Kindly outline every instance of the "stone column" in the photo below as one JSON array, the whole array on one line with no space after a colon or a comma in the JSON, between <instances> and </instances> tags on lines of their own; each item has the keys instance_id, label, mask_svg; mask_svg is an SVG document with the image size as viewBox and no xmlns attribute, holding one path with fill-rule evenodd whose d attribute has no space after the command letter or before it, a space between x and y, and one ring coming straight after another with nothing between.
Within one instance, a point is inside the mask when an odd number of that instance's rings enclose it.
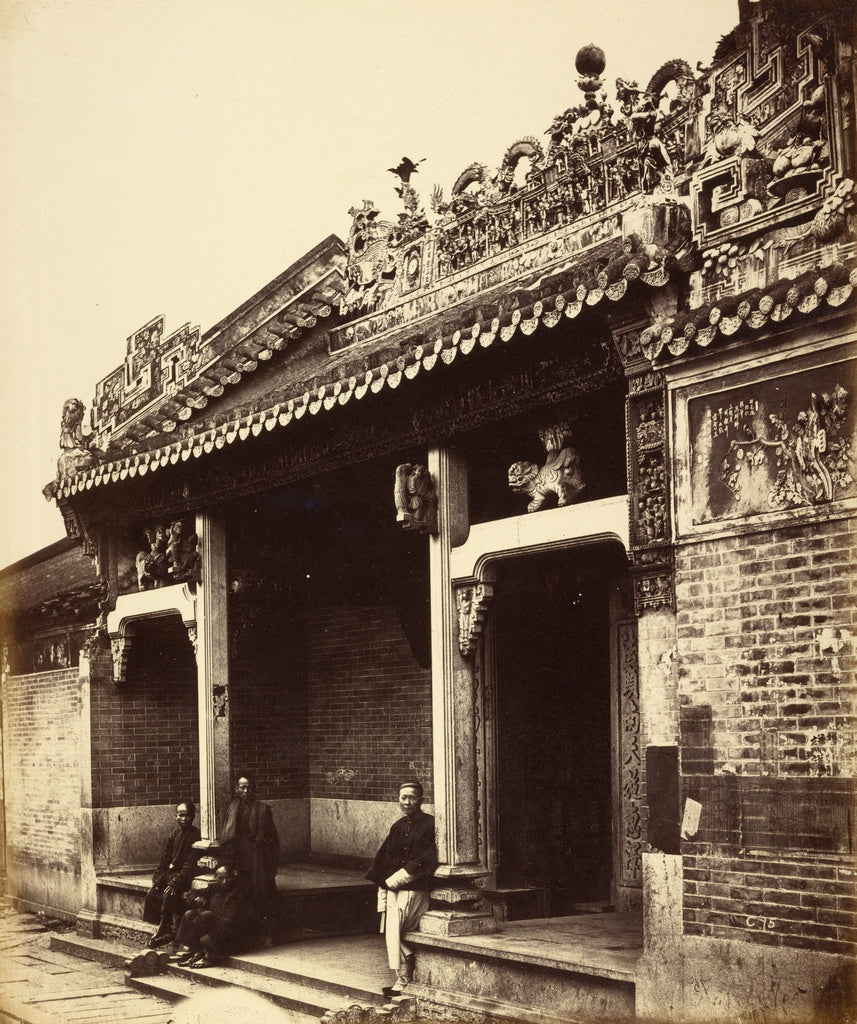
<instances>
[{"instance_id":1,"label":"stone column","mask_svg":"<svg viewBox=\"0 0 857 1024\"><path fill-rule=\"evenodd\" d=\"M495 930L494 917L481 910L482 894L473 881L488 874L487 866L480 862L475 693L472 664L463 657L459 649L458 615L450 570L450 549L466 541L468 529L466 465L462 454L440 447L429 450L428 465L438 497L438 534L430 538L430 575L433 751L435 814L440 865L436 873L438 884L432 892L432 899L443 906L424 915L419 930L429 934L469 934Z\"/></svg>"},{"instance_id":2,"label":"stone column","mask_svg":"<svg viewBox=\"0 0 857 1024\"><path fill-rule=\"evenodd\" d=\"M226 540L223 521L211 514L197 514L196 523L201 562L201 582L197 585L196 606L196 626L188 628L197 660L200 782L200 846L213 857L217 848L217 835L223 823L230 796L228 650Z\"/></svg>"},{"instance_id":3,"label":"stone column","mask_svg":"<svg viewBox=\"0 0 857 1024\"><path fill-rule=\"evenodd\" d=\"M81 776L80 833L80 862L81 866L80 907L76 921L78 934L100 938L100 921L97 880L98 872L107 868L103 815L93 806L91 720L91 689L98 686L112 687L112 665L109 650L103 641L94 640L86 644L79 657L79 685L80 701L79 760Z\"/></svg>"}]
</instances>

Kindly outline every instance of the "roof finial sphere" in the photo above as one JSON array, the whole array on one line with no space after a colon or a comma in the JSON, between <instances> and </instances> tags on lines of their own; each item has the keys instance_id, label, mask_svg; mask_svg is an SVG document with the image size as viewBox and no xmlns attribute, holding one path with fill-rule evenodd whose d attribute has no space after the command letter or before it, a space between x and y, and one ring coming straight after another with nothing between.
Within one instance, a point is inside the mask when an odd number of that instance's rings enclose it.
<instances>
[{"instance_id":1,"label":"roof finial sphere","mask_svg":"<svg viewBox=\"0 0 857 1024\"><path fill-rule=\"evenodd\" d=\"M575 67L580 75L597 77L604 71L606 64L606 59L604 51L592 42L580 48L575 59Z\"/></svg>"}]
</instances>

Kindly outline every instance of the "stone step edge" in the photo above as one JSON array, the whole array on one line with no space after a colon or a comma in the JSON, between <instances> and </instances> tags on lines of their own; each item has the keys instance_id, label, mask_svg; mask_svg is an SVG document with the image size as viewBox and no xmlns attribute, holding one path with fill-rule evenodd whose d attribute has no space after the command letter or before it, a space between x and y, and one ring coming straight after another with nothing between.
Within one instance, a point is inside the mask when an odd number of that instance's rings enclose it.
<instances>
[{"instance_id":1,"label":"stone step edge","mask_svg":"<svg viewBox=\"0 0 857 1024\"><path fill-rule=\"evenodd\" d=\"M469 1011L476 1015L487 1015L489 1019L516 1024L545 1024L547 1019L543 1010L532 1010L515 1003L510 1003L485 997L479 997L455 991L425 986L413 981L407 988L407 995L417 1001L418 1014L424 1004L439 1006L444 1011L453 1006L457 1012ZM552 1009L549 1020L551 1024L591 1024L591 1018L563 1015Z\"/></svg>"},{"instance_id":2,"label":"stone step edge","mask_svg":"<svg viewBox=\"0 0 857 1024\"><path fill-rule=\"evenodd\" d=\"M619 967L605 967L595 964L556 958L548 955L519 952L512 959L516 967L533 966L553 970L565 975L577 974L607 984L618 986L634 986L636 982L636 970ZM423 947L455 952L473 959L502 965L510 961L509 953L495 947L480 944L481 935L466 936L464 943L457 941L458 936L437 935L424 931L410 933L408 941L418 949Z\"/></svg>"},{"instance_id":3,"label":"stone step edge","mask_svg":"<svg viewBox=\"0 0 857 1024\"><path fill-rule=\"evenodd\" d=\"M326 1013L343 1005L343 998L334 993L313 986L249 975L233 968L220 967L193 969L170 965L167 973L127 979L127 984L132 987L175 1000L184 998L200 987L241 989L262 996L280 1007L310 1015L317 1019Z\"/></svg>"},{"instance_id":4,"label":"stone step edge","mask_svg":"<svg viewBox=\"0 0 857 1024\"><path fill-rule=\"evenodd\" d=\"M113 938L96 938L75 934L52 934L50 948L113 966L123 967L125 961L140 953L146 953L145 943L136 945ZM301 984L320 987L346 998L373 999L377 996L373 990L303 974L246 959L240 955L224 958L223 966L234 968L246 973Z\"/></svg>"},{"instance_id":5,"label":"stone step edge","mask_svg":"<svg viewBox=\"0 0 857 1024\"><path fill-rule=\"evenodd\" d=\"M299 999L302 993L323 1001L314 1005L322 1006L322 1013L333 1004L341 1004L345 999L379 1007L383 1004L383 997L380 992L309 975L302 975L272 966L245 962L239 957L226 957L221 965L214 968L192 969L173 964L168 965L167 972L171 976L191 977L193 981L210 985L232 985L253 990L272 997L292 993Z\"/></svg>"},{"instance_id":6,"label":"stone step edge","mask_svg":"<svg viewBox=\"0 0 857 1024\"><path fill-rule=\"evenodd\" d=\"M223 966L236 969L246 973L275 980L321 989L342 998L371 1002L380 1005L378 1001L383 997L380 992L344 982L335 981L309 974L304 974L274 965L261 963L240 955L223 958Z\"/></svg>"},{"instance_id":7,"label":"stone step edge","mask_svg":"<svg viewBox=\"0 0 857 1024\"><path fill-rule=\"evenodd\" d=\"M86 937L104 938L124 944L146 943L156 930L156 926L142 921L140 917L129 918L125 916L118 916L106 911L97 911L81 910L76 917L77 934Z\"/></svg>"},{"instance_id":8,"label":"stone step edge","mask_svg":"<svg viewBox=\"0 0 857 1024\"><path fill-rule=\"evenodd\" d=\"M202 986L195 980L188 981L165 975L127 979L127 985L135 990L170 1002L175 1005L181 1003L190 998ZM302 1010L297 1005L277 1004L275 1000L271 1000L272 1005L278 1005L290 1009L289 1024L316 1024L323 1017L337 1011L313 1005L309 1010ZM20 1024L28 1024L23 1019ZM383 1017L383 1010L378 1014Z\"/></svg>"},{"instance_id":9,"label":"stone step edge","mask_svg":"<svg viewBox=\"0 0 857 1024\"><path fill-rule=\"evenodd\" d=\"M52 934L50 941L50 949L76 956L82 959L120 968L124 967L125 961L146 950L140 946L122 943L114 939L96 939L74 934Z\"/></svg>"}]
</instances>

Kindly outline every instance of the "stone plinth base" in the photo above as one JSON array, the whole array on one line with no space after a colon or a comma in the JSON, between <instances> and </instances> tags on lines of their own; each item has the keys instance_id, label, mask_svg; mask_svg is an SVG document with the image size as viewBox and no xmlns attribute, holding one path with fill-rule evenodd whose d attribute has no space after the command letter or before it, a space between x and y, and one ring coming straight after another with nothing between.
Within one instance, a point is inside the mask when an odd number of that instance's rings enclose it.
<instances>
[{"instance_id":1,"label":"stone plinth base","mask_svg":"<svg viewBox=\"0 0 857 1024\"><path fill-rule=\"evenodd\" d=\"M420 920L420 934L440 936L457 936L484 934L496 931L497 923L493 915L482 910L468 909L458 909L444 910L436 909L427 911Z\"/></svg>"}]
</instances>

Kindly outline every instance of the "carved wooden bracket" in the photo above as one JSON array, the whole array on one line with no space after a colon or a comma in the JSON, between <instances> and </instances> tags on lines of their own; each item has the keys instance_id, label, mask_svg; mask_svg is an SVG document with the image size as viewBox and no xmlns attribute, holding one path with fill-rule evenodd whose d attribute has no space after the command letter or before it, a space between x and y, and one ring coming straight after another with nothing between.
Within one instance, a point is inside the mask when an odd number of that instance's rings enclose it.
<instances>
[{"instance_id":1,"label":"carved wooden bracket","mask_svg":"<svg viewBox=\"0 0 857 1024\"><path fill-rule=\"evenodd\" d=\"M111 654L113 665L113 682L118 686L124 685L126 677L127 665L135 632L135 627L133 623L126 623L122 632L110 638Z\"/></svg>"},{"instance_id":2,"label":"carved wooden bracket","mask_svg":"<svg viewBox=\"0 0 857 1024\"><path fill-rule=\"evenodd\" d=\"M401 523L404 529L423 533L436 534L438 530L437 510L438 500L431 474L424 465L407 463L396 467L394 495L397 512L397 521Z\"/></svg>"},{"instance_id":3,"label":"carved wooden bracket","mask_svg":"<svg viewBox=\"0 0 857 1024\"><path fill-rule=\"evenodd\" d=\"M178 583L200 581L200 557L198 549L198 539L191 518L172 521L168 525L153 522L143 529L150 547L148 551L140 551L136 558L139 591L144 591L163 587Z\"/></svg>"},{"instance_id":4,"label":"carved wooden bracket","mask_svg":"<svg viewBox=\"0 0 857 1024\"><path fill-rule=\"evenodd\" d=\"M188 636L193 648L194 658L198 663L198 631L196 621L192 622L185 622L186 629Z\"/></svg>"},{"instance_id":5,"label":"carved wooden bracket","mask_svg":"<svg viewBox=\"0 0 857 1024\"><path fill-rule=\"evenodd\" d=\"M474 650L477 639L481 633L489 602L493 595L493 584L480 582L456 587L456 603L459 620L459 648L462 655L466 657Z\"/></svg>"}]
</instances>

